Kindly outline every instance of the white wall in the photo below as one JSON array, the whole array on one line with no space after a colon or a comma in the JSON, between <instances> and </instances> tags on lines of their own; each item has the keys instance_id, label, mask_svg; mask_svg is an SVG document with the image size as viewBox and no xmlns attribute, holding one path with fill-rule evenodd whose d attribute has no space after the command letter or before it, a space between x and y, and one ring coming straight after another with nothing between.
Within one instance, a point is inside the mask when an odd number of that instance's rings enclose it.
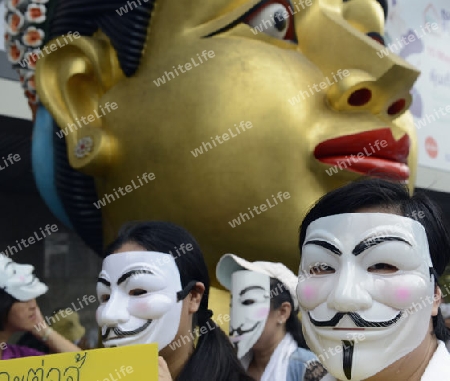
<instances>
[{"instance_id":1,"label":"white wall","mask_svg":"<svg viewBox=\"0 0 450 381\"><path fill-rule=\"evenodd\" d=\"M0 115L5 115L11 117L29 120L32 118L32 114L19 82L2 78L0 78Z\"/></svg>"},{"instance_id":2,"label":"white wall","mask_svg":"<svg viewBox=\"0 0 450 381\"><path fill-rule=\"evenodd\" d=\"M421 70L421 74L416 83L413 90L413 103L410 110L414 116L418 138L419 158L419 171L418 185L438 190L450 191L450 18L450 0L434 0L430 1L416 0L389 0L389 13L385 35L387 44L392 52L401 56L406 60Z\"/></svg>"}]
</instances>

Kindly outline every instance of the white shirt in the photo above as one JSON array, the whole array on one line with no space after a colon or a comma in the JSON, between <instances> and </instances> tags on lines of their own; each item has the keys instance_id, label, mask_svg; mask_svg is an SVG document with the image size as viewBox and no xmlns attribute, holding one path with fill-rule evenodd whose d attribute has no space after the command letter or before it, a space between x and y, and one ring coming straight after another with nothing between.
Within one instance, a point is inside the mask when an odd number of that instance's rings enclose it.
<instances>
[{"instance_id":1,"label":"white shirt","mask_svg":"<svg viewBox=\"0 0 450 381\"><path fill-rule=\"evenodd\" d=\"M421 378L421 381L446 381L450 380L450 354L447 349L443 341L438 341L438 347L430 361L424 373Z\"/></svg>"}]
</instances>

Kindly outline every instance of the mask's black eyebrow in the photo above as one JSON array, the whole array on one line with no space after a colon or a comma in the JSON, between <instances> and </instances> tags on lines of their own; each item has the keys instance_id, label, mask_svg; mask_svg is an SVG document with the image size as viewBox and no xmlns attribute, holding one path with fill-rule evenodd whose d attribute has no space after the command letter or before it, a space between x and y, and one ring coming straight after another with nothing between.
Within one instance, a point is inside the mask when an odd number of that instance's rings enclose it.
<instances>
[{"instance_id":1,"label":"mask's black eyebrow","mask_svg":"<svg viewBox=\"0 0 450 381\"><path fill-rule=\"evenodd\" d=\"M101 283L107 286L108 287L112 286L111 285L111 283L105 279L100 277L99 277L97 281L97 283Z\"/></svg>"},{"instance_id":2,"label":"mask's black eyebrow","mask_svg":"<svg viewBox=\"0 0 450 381\"><path fill-rule=\"evenodd\" d=\"M320 246L332 252L337 255L342 255L342 252L336 247L330 243L326 241L320 240L309 240L303 245L306 245L311 244Z\"/></svg>"},{"instance_id":3,"label":"mask's black eyebrow","mask_svg":"<svg viewBox=\"0 0 450 381\"><path fill-rule=\"evenodd\" d=\"M404 239L400 237L385 236L387 237L382 237L368 238L362 241L356 245L352 252L355 256L359 255L360 254L366 250L371 247L379 244L386 241L400 241L412 246L411 243Z\"/></svg>"},{"instance_id":4,"label":"mask's black eyebrow","mask_svg":"<svg viewBox=\"0 0 450 381\"><path fill-rule=\"evenodd\" d=\"M118 280L117 283L117 285L119 285L127 279L133 275L138 274L153 274L153 272L149 270L139 269L141 270L133 270L129 271L121 276Z\"/></svg>"},{"instance_id":5,"label":"mask's black eyebrow","mask_svg":"<svg viewBox=\"0 0 450 381\"><path fill-rule=\"evenodd\" d=\"M263 287L259 286L250 286L246 288L241 291L239 295L241 296L247 292L251 290L256 289L266 291Z\"/></svg>"}]
</instances>

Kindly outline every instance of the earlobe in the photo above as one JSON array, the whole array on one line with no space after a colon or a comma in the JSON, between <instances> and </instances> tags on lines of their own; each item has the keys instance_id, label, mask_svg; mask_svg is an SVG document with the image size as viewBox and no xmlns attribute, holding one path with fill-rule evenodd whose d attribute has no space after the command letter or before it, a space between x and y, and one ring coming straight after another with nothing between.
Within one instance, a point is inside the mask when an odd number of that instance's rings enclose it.
<instances>
[{"instance_id":1,"label":"earlobe","mask_svg":"<svg viewBox=\"0 0 450 381\"><path fill-rule=\"evenodd\" d=\"M114 50L107 40L94 37L80 37L59 48L46 54L38 60L36 68L36 85L39 98L52 115L61 129L61 138L65 135L68 156L70 165L74 168L90 175L101 175L112 163L112 159L116 156L117 144L114 138L109 135L102 124L103 119L90 117L98 113L100 100L106 92L124 77L122 73ZM81 123L79 119L84 120L89 116L89 124ZM55 45L55 40L46 43L46 47Z\"/></svg>"}]
</instances>

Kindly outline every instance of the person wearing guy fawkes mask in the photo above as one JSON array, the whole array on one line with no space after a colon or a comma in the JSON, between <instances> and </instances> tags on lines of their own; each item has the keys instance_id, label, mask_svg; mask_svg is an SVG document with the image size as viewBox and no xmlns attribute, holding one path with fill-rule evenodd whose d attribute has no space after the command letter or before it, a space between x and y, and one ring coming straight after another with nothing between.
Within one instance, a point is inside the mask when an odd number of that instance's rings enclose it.
<instances>
[{"instance_id":1,"label":"person wearing guy fawkes mask","mask_svg":"<svg viewBox=\"0 0 450 381\"><path fill-rule=\"evenodd\" d=\"M105 347L112 347L154 343L158 344L159 360L159 381L253 381L245 372L238 360L225 334L212 320L213 313L208 307L209 277L202 251L193 236L180 226L168 222L154 221L143 221L124 225L117 237L106 249L101 271L97 283L97 295L100 302L96 316L97 322L102 331L102 342ZM172 249L180 245L191 245L192 249L188 254L176 256Z\"/></svg>"},{"instance_id":2,"label":"person wearing guy fawkes mask","mask_svg":"<svg viewBox=\"0 0 450 381\"><path fill-rule=\"evenodd\" d=\"M220 283L227 289L231 291L230 330L230 339L236 348L238 357L249 375L256 380L267 381L304 381L334 380L318 361L316 356L308 349L301 332L301 324L297 317L298 305L295 293L297 278L290 270L281 263L261 262L249 262L233 254L226 254L220 260L216 269L216 276Z\"/></svg>"},{"instance_id":3,"label":"person wearing guy fawkes mask","mask_svg":"<svg viewBox=\"0 0 450 381\"><path fill-rule=\"evenodd\" d=\"M80 351L81 349L66 339L57 332L48 326L42 314L36 299L48 291L48 287L37 278L32 265L16 263L4 254L0 254L0 344L0 360L8 360L31 356L41 356L45 353L22 344L17 345L7 344L9 339L17 332L26 332L47 351L55 353Z\"/></svg>"},{"instance_id":4,"label":"person wearing guy fawkes mask","mask_svg":"<svg viewBox=\"0 0 450 381\"><path fill-rule=\"evenodd\" d=\"M329 372L342 381L450 381L450 356L444 344L450 337L440 310L442 292L437 280L450 260L450 238L443 222L442 214L435 204L424 195L418 194L411 196L403 185L378 179L366 179L332 191L319 200L306 216L301 225L299 243L301 251L300 272L311 271L311 276L298 284L297 294L303 318L303 331L309 347L317 355ZM322 263L321 270L316 269L316 262ZM421 216L416 219L409 216Z\"/></svg>"}]
</instances>

